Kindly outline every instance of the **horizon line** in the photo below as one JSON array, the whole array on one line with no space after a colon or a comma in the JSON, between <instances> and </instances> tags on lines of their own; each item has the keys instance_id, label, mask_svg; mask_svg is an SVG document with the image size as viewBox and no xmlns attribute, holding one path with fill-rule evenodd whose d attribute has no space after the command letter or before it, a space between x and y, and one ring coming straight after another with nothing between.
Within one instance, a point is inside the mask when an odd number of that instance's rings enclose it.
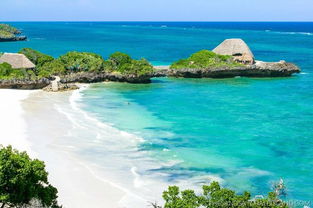
<instances>
[{"instance_id":1,"label":"horizon line","mask_svg":"<svg viewBox=\"0 0 313 208\"><path fill-rule=\"evenodd\" d=\"M313 19L312 21L295 21L291 20L285 21L286 20L280 21L191 21L185 20L187 21L182 20L176 21L168 20L170 21L163 21L153 20L149 21L137 20L132 21L126 20L13 20L0 20L0 22L113 22L138 22L156 22L154 23L161 22L170 22L168 23L175 22L183 22L181 23L187 22L194 23L198 22L207 23L313 23Z\"/></svg>"}]
</instances>

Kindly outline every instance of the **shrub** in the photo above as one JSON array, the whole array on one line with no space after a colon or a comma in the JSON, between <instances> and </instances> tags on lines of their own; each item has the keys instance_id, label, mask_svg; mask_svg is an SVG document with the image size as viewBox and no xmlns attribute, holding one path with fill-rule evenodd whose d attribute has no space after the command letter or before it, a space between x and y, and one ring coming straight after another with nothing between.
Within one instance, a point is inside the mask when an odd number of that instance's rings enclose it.
<instances>
[{"instance_id":1,"label":"shrub","mask_svg":"<svg viewBox=\"0 0 313 208\"><path fill-rule=\"evenodd\" d=\"M1 64L0 65L0 79L10 80L11 79L23 79L28 78L28 74L26 70L20 69L13 69L11 65L7 63L3 63Z\"/></svg>"},{"instance_id":2,"label":"shrub","mask_svg":"<svg viewBox=\"0 0 313 208\"><path fill-rule=\"evenodd\" d=\"M245 192L242 194L237 194L232 190L220 187L219 182L213 182L209 185L203 186L203 194L198 195L192 190L188 190L180 191L179 187L175 186L170 186L167 191L163 191L163 197L165 201L164 208L227 208L231 207L234 208L286 208L287 204L281 201L274 192L270 192L267 198L262 199L258 199L252 200L250 192Z\"/></svg>"},{"instance_id":3,"label":"shrub","mask_svg":"<svg viewBox=\"0 0 313 208\"><path fill-rule=\"evenodd\" d=\"M125 75L129 75L131 74L137 76L145 75L150 73L154 70L153 69L152 65L145 59L136 60L132 59L129 55L119 52L116 52L111 55L106 63L106 66L107 70L114 72L118 72Z\"/></svg>"},{"instance_id":4,"label":"shrub","mask_svg":"<svg viewBox=\"0 0 313 208\"><path fill-rule=\"evenodd\" d=\"M206 50L202 50L193 54L188 58L186 59L182 59L173 63L170 67L170 68L175 69L184 69L188 68L203 69L215 67L232 66L239 66L242 64L239 64L234 61L233 60L232 56L220 55L214 53L214 52Z\"/></svg>"},{"instance_id":5,"label":"shrub","mask_svg":"<svg viewBox=\"0 0 313 208\"><path fill-rule=\"evenodd\" d=\"M129 55L119 52L116 52L112 54L111 54L109 58L109 61L113 70L119 70L117 69L123 65L131 63L132 59Z\"/></svg>"},{"instance_id":6,"label":"shrub","mask_svg":"<svg viewBox=\"0 0 313 208\"><path fill-rule=\"evenodd\" d=\"M54 60L54 58L53 57L42 53L33 49L29 48L22 48L18 53L24 54L26 57L36 65L36 67L39 67L48 62L50 62Z\"/></svg>"},{"instance_id":7,"label":"shrub","mask_svg":"<svg viewBox=\"0 0 313 208\"><path fill-rule=\"evenodd\" d=\"M39 77L50 77L54 75L62 75L66 74L66 72L65 65L60 60L56 59L57 60L52 60L54 61L44 63L43 65L37 68L37 72Z\"/></svg>"},{"instance_id":8,"label":"shrub","mask_svg":"<svg viewBox=\"0 0 313 208\"><path fill-rule=\"evenodd\" d=\"M75 52L68 52L68 53L64 55L59 57L59 60L64 64L66 69L72 71L72 72L85 71L102 71L104 66L104 61L102 57L101 56L94 53L82 52L77 52L73 51Z\"/></svg>"},{"instance_id":9,"label":"shrub","mask_svg":"<svg viewBox=\"0 0 313 208\"><path fill-rule=\"evenodd\" d=\"M48 207L59 207L57 203L57 189L51 185L48 181L48 174L45 168L45 163L36 159L32 159L28 156L26 152L19 152L15 150L10 146L0 149L0 203L2 204L1 208L6 206L11 207L21 207L27 205L34 199L39 200L43 206Z\"/></svg>"}]
</instances>

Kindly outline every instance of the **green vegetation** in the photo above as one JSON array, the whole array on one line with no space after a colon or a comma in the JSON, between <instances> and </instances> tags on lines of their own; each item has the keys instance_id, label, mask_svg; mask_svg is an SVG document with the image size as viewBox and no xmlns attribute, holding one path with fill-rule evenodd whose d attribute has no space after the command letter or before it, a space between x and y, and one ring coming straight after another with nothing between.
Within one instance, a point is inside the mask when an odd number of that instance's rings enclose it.
<instances>
[{"instance_id":1,"label":"green vegetation","mask_svg":"<svg viewBox=\"0 0 313 208\"><path fill-rule=\"evenodd\" d=\"M213 182L208 186L203 186L203 194L198 195L192 190L188 190L180 191L177 186L172 186L168 188L168 190L163 192L163 197L165 201L165 205L164 208L228 208L287 208L287 204L281 201L278 197L274 192L270 192L267 197L263 199L259 199L251 200L251 196L249 192L245 192L240 195L237 194L232 190L220 187L219 182ZM152 205L156 208L161 208L160 206Z\"/></svg>"},{"instance_id":2,"label":"green vegetation","mask_svg":"<svg viewBox=\"0 0 313 208\"><path fill-rule=\"evenodd\" d=\"M37 77L34 71L33 70L19 69L13 69L11 65L7 63L3 63L1 64L0 65L0 79L6 80L19 79L29 79L33 80L37 78Z\"/></svg>"},{"instance_id":3,"label":"green vegetation","mask_svg":"<svg viewBox=\"0 0 313 208\"><path fill-rule=\"evenodd\" d=\"M23 48L17 53L23 54L33 63L37 66L35 67L39 67L45 64L45 63L53 61L54 59L53 57L42 53L33 49L29 48Z\"/></svg>"},{"instance_id":4,"label":"green vegetation","mask_svg":"<svg viewBox=\"0 0 313 208\"><path fill-rule=\"evenodd\" d=\"M66 69L70 72L90 71L103 71L104 60L101 56L94 53L82 52L77 52L73 51L75 52L68 52L68 53L64 55L59 57L59 60L64 64Z\"/></svg>"},{"instance_id":5,"label":"green vegetation","mask_svg":"<svg viewBox=\"0 0 313 208\"><path fill-rule=\"evenodd\" d=\"M19 152L15 150L10 146L0 148L0 199L1 207L21 207L30 204L31 200L38 200L43 206L56 208L59 207L57 203L57 189L51 185L48 181L48 174L45 168L45 163L36 159L32 159L28 156L26 152Z\"/></svg>"},{"instance_id":6,"label":"green vegetation","mask_svg":"<svg viewBox=\"0 0 313 208\"><path fill-rule=\"evenodd\" d=\"M16 37L16 35L22 33L19 30L7 24L0 24L0 40L3 39L11 39Z\"/></svg>"},{"instance_id":7,"label":"green vegetation","mask_svg":"<svg viewBox=\"0 0 313 208\"><path fill-rule=\"evenodd\" d=\"M108 60L104 60L100 55L94 53L82 52L69 52L56 59L50 56L30 48L24 48L19 51L19 53L23 54L36 65L36 69L32 70L13 69L9 64L1 64L0 79L25 79L30 78L34 79L43 78L49 78L56 75L60 76L80 72L99 72L118 73L125 76L132 75L138 77L150 74L153 70L152 66L146 59L134 60L129 55L119 52L113 53Z\"/></svg>"},{"instance_id":8,"label":"green vegetation","mask_svg":"<svg viewBox=\"0 0 313 208\"><path fill-rule=\"evenodd\" d=\"M14 34L19 34L21 33L18 29L7 24L0 24L0 31L4 31Z\"/></svg>"},{"instance_id":9,"label":"green vegetation","mask_svg":"<svg viewBox=\"0 0 313 208\"><path fill-rule=\"evenodd\" d=\"M136 60L132 59L129 55L119 52L114 52L116 53L111 54L109 58L106 62L106 67L108 71L122 73L120 74L127 75L131 75L140 76L151 73L153 70L153 66L145 59Z\"/></svg>"},{"instance_id":10,"label":"green vegetation","mask_svg":"<svg viewBox=\"0 0 313 208\"><path fill-rule=\"evenodd\" d=\"M233 60L232 56L220 55L214 53L214 52L206 50L202 50L193 54L188 58L186 59L182 59L178 61L173 63L170 67L172 69L205 69L217 67L224 67L241 66L241 64L237 63Z\"/></svg>"},{"instance_id":11,"label":"green vegetation","mask_svg":"<svg viewBox=\"0 0 313 208\"><path fill-rule=\"evenodd\" d=\"M0 38L7 39L13 38L16 36L14 34L6 31L0 30Z\"/></svg>"},{"instance_id":12,"label":"green vegetation","mask_svg":"<svg viewBox=\"0 0 313 208\"><path fill-rule=\"evenodd\" d=\"M65 75L67 73L64 63L57 59L56 60L52 60L54 61L44 63L42 66L37 67L37 73L39 78L47 77L51 77L53 75Z\"/></svg>"}]
</instances>

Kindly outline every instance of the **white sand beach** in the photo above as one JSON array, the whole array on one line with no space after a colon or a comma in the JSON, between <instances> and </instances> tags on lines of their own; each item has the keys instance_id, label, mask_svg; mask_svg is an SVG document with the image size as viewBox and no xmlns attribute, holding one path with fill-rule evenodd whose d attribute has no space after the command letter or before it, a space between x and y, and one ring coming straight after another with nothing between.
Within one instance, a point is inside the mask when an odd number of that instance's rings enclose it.
<instances>
[{"instance_id":1,"label":"white sand beach","mask_svg":"<svg viewBox=\"0 0 313 208\"><path fill-rule=\"evenodd\" d=\"M30 155L35 156L34 152L31 150L31 146L30 142L26 138L26 124L23 118L23 110L21 104L22 100L27 99L28 95L36 91L24 90L16 90L0 89L0 131L0 144L4 146L11 145L15 148L23 151L27 151Z\"/></svg>"},{"instance_id":2,"label":"white sand beach","mask_svg":"<svg viewBox=\"0 0 313 208\"><path fill-rule=\"evenodd\" d=\"M49 181L59 190L59 202L63 207L70 208L86 207L95 208L115 208L122 207L119 202L125 193L120 189L96 176L87 168L61 148L55 145L54 141L63 137L67 133L66 129L69 128L69 123L66 117L56 111L53 105L57 102L61 102L69 97L69 93L48 93L41 91L0 90L0 114L1 112L0 123L1 128L0 135L0 143L3 145L10 145L19 150L27 151L30 155L44 161L49 174Z\"/></svg>"}]
</instances>

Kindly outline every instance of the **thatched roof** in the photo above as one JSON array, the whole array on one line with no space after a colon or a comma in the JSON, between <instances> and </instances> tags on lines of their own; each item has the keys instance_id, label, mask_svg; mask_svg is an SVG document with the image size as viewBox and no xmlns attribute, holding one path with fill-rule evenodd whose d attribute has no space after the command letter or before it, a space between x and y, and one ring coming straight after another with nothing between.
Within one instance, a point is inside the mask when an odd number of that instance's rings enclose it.
<instances>
[{"instance_id":1,"label":"thatched roof","mask_svg":"<svg viewBox=\"0 0 313 208\"><path fill-rule=\"evenodd\" d=\"M5 62L11 65L13 69L14 68L27 68L25 69L31 68L35 68L35 66L24 54L12 53L4 53L0 58L0 63L4 63Z\"/></svg>"},{"instance_id":2,"label":"thatched roof","mask_svg":"<svg viewBox=\"0 0 313 208\"><path fill-rule=\"evenodd\" d=\"M213 51L214 52L221 55L230 55L235 57L235 61L236 60L244 62L245 61L250 62L254 62L254 56L247 44L241 39L225 39L221 44L216 47Z\"/></svg>"}]
</instances>

